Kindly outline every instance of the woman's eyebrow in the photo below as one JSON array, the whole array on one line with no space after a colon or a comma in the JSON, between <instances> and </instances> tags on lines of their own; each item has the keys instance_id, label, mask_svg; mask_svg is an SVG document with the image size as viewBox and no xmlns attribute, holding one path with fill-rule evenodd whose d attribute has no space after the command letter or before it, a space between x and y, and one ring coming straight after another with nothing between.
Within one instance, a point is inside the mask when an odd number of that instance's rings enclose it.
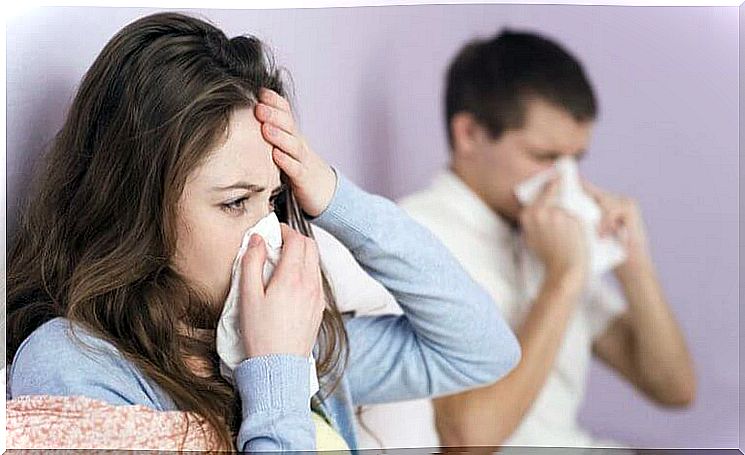
<instances>
[{"instance_id":1,"label":"woman's eyebrow","mask_svg":"<svg viewBox=\"0 0 745 455\"><path fill-rule=\"evenodd\" d=\"M266 189L263 187L255 184L251 184L243 181L240 181L233 184L226 186L218 186L212 187L212 191L225 191L235 189L245 189L249 191L258 193L263 191Z\"/></svg>"}]
</instances>

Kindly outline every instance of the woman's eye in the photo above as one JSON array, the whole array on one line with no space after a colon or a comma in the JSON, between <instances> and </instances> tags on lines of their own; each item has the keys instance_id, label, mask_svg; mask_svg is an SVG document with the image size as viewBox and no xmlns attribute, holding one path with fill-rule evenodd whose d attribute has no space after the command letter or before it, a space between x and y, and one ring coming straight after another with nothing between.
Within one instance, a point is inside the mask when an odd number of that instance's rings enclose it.
<instances>
[{"instance_id":1,"label":"woman's eye","mask_svg":"<svg viewBox=\"0 0 745 455\"><path fill-rule=\"evenodd\" d=\"M243 197L233 201L225 203L221 205L222 209L230 213L235 214L239 214L245 212L245 202L247 201L248 197Z\"/></svg>"}]
</instances>

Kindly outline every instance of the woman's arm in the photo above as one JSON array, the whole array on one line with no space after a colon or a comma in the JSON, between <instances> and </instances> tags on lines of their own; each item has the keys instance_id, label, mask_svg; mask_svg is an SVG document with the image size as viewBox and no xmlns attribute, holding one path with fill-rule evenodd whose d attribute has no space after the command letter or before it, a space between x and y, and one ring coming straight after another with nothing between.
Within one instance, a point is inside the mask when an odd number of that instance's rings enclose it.
<instances>
[{"instance_id":1,"label":"woman's arm","mask_svg":"<svg viewBox=\"0 0 745 455\"><path fill-rule=\"evenodd\" d=\"M256 357L245 360L233 372L242 402L242 422L236 443L239 450L253 452L284 450L315 450L315 428L311 419L308 391L309 387L308 381L310 364L307 357L279 354Z\"/></svg>"},{"instance_id":2,"label":"woman's arm","mask_svg":"<svg viewBox=\"0 0 745 455\"><path fill-rule=\"evenodd\" d=\"M517 341L486 291L476 284L431 232L414 221L391 201L364 192L340 174L335 193L327 209L311 221L335 236L350 250L364 269L391 292L405 313L401 316L360 317L349 320L346 325L350 342L350 362L346 372L355 404L368 404L443 395L494 382L511 370L519 362L520 350Z\"/></svg>"},{"instance_id":3,"label":"woman's arm","mask_svg":"<svg viewBox=\"0 0 745 455\"><path fill-rule=\"evenodd\" d=\"M290 185L303 211L344 244L368 273L392 293L405 313L398 317L358 318L346 323L350 336L351 360L347 373L355 403L372 403L446 394L496 381L519 361L520 351L515 337L498 314L496 306L487 293L472 280L445 248L429 231L415 222L390 201L366 193L341 177L337 179L329 165L316 154L298 132L288 102L276 93L266 89L261 91L255 113L262 126L263 137L274 146L271 157L289 178Z\"/></svg>"}]
</instances>

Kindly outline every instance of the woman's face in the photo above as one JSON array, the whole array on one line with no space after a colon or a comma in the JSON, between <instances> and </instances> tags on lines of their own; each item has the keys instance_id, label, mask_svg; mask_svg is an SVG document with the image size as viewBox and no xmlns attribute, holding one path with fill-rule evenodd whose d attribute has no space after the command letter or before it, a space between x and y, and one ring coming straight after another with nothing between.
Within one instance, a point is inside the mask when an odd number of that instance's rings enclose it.
<instances>
[{"instance_id":1,"label":"woman's face","mask_svg":"<svg viewBox=\"0 0 745 455\"><path fill-rule=\"evenodd\" d=\"M206 292L211 301L222 303L228 292L232 265L245 231L273 210L272 203L280 187L280 173L271 156L272 146L264 140L252 108L243 108L235 111L230 118L227 137L188 178L179 201L179 219L177 225L177 250L173 260L174 268L185 277L191 285Z\"/></svg>"}]
</instances>

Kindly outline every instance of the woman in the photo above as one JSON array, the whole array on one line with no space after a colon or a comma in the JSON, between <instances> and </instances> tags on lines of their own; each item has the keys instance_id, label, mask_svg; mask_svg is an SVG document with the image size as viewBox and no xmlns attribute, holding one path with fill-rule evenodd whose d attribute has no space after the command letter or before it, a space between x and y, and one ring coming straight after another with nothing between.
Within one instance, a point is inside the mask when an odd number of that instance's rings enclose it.
<instances>
[{"instance_id":1,"label":"woman","mask_svg":"<svg viewBox=\"0 0 745 455\"><path fill-rule=\"evenodd\" d=\"M141 404L160 410L196 411L215 429L224 447L252 451L314 449L319 416L354 449L352 406L446 394L495 381L517 364L519 345L490 300L428 231L413 222L389 201L363 192L324 162L298 135L280 77L255 37L227 38L221 31L203 21L171 12L144 17L121 30L105 47L84 78L66 120L51 149L9 254L8 297L8 353L11 397L27 395L80 395L116 404ZM335 235L375 279L389 289L406 313L402 316L342 318L320 265L308 220ZM230 283L231 266L244 232L274 209L282 220L283 251L275 272L265 288L261 280L266 253L261 236L254 236L241 263L240 322L245 358L234 371L235 387L220 376L214 333ZM310 406L308 398L310 353L315 353L321 388Z\"/></svg>"}]
</instances>

